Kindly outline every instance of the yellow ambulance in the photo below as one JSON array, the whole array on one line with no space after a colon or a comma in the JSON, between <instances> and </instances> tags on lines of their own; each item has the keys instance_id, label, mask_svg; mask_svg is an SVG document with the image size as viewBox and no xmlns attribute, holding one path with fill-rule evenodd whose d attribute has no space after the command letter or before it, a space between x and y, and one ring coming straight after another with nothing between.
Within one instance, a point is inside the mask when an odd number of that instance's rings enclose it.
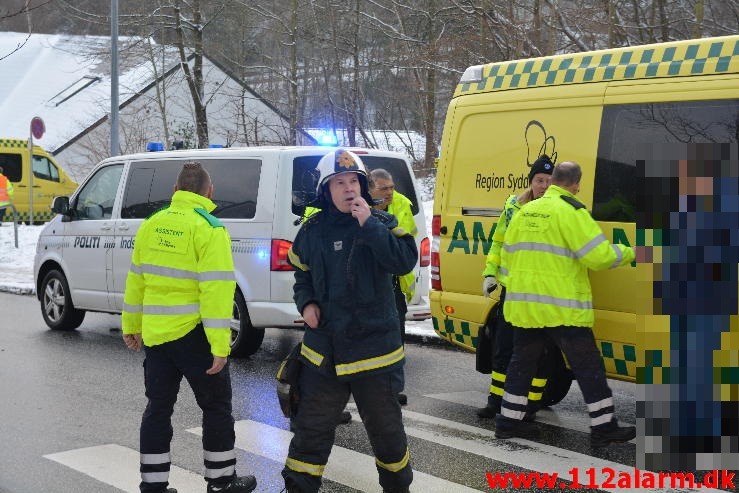
<instances>
[{"instance_id":1,"label":"yellow ambulance","mask_svg":"<svg viewBox=\"0 0 739 493\"><path fill-rule=\"evenodd\" d=\"M739 121L739 36L734 35L487 64L468 68L457 87L446 116L437 171L432 227L431 289L430 300L434 328L439 336L472 352L476 347L478 330L490 320L496 300L481 296L482 272L495 227L507 197L526 190L528 169L541 154L548 154L554 162L575 161L582 166L583 176L578 199L585 204L612 242L634 246L649 244L650 238L636 238L637 162L644 158L644 150L674 143L730 143L736 150ZM635 382L638 367L644 383L661 383L661 370L669 365L669 326L664 317L643 325L652 312L652 264L591 273L595 315L595 335L609 377ZM560 362L557 381L547 402L553 404L565 395L571 380L564 364ZM643 347L655 348L645 359Z\"/></svg>"},{"instance_id":2,"label":"yellow ambulance","mask_svg":"<svg viewBox=\"0 0 739 493\"><path fill-rule=\"evenodd\" d=\"M18 220L26 222L30 220L29 207L31 200L29 190L33 189L33 216L34 224L48 221L56 215L49 209L54 196L68 196L77 188L78 184L67 176L65 172L49 153L39 146L34 145L33 152L33 182L31 186L31 165L29 157L28 141L23 139L0 138L0 166L3 170L3 174L12 182L14 189L13 203L18 213ZM12 210L8 207L0 221L13 221Z\"/></svg>"}]
</instances>

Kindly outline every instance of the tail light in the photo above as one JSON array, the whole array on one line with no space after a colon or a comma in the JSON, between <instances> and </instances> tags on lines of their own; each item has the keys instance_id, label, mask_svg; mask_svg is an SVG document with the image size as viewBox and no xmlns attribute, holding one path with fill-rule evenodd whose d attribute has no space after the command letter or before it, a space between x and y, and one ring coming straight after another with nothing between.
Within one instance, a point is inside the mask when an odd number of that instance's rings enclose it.
<instances>
[{"instance_id":1,"label":"tail light","mask_svg":"<svg viewBox=\"0 0 739 493\"><path fill-rule=\"evenodd\" d=\"M272 239L271 244L270 271L293 271L294 267L288 262L288 252L292 244L290 241L278 239Z\"/></svg>"},{"instance_id":2,"label":"tail light","mask_svg":"<svg viewBox=\"0 0 739 493\"><path fill-rule=\"evenodd\" d=\"M442 284L440 274L440 256L439 258L440 240L441 216L435 215L432 219L432 240L430 258L430 266L431 288L438 291L442 291Z\"/></svg>"},{"instance_id":3,"label":"tail light","mask_svg":"<svg viewBox=\"0 0 739 493\"><path fill-rule=\"evenodd\" d=\"M429 266L431 261L430 244L430 240L426 237L421 241L420 248L420 267L425 267Z\"/></svg>"}]
</instances>

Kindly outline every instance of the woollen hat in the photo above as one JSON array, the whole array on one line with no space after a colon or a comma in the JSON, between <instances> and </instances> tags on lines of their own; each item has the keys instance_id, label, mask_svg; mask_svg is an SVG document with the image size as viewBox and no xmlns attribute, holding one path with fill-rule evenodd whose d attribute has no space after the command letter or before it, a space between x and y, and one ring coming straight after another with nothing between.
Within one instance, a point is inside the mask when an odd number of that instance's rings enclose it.
<instances>
[{"instance_id":1,"label":"woollen hat","mask_svg":"<svg viewBox=\"0 0 739 493\"><path fill-rule=\"evenodd\" d=\"M543 173L551 175L554 169L554 165L546 154L542 154L533 164L528 175L529 184L535 175L539 173Z\"/></svg>"}]
</instances>

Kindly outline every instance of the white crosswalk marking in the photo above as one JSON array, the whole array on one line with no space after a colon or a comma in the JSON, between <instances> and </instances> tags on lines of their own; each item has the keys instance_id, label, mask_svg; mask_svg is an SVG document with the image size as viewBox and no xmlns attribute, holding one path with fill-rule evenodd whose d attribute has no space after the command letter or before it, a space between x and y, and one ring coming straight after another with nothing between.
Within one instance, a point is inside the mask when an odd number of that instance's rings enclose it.
<instances>
[{"instance_id":1,"label":"white crosswalk marking","mask_svg":"<svg viewBox=\"0 0 739 493\"><path fill-rule=\"evenodd\" d=\"M108 444L77 449L46 455L44 457L90 476L101 482L112 486L129 493L138 493L140 480L138 451L115 444ZM202 493L205 489L206 484L202 476L173 465L170 471L170 484L177 488L178 493Z\"/></svg>"},{"instance_id":2,"label":"white crosswalk marking","mask_svg":"<svg viewBox=\"0 0 739 493\"><path fill-rule=\"evenodd\" d=\"M544 408L537 413L537 422L586 433L590 433L589 421L586 408L581 412L572 411L564 409L559 409L555 412ZM458 392L434 394L428 394L423 397L427 397L477 408L483 407L487 402L488 394L477 391L465 391L463 392Z\"/></svg>"},{"instance_id":3,"label":"white crosswalk marking","mask_svg":"<svg viewBox=\"0 0 739 493\"><path fill-rule=\"evenodd\" d=\"M378 475L373 457L334 445L323 478L346 485L358 490L371 492L379 490ZM236 447L251 453L279 462L285 461L289 444L293 434L288 431L268 425L250 420L242 420L235 423L236 437ZM414 471L414 480L411 486L412 491L428 493L447 493L451 491L461 493L479 491L422 472ZM202 428L194 428L186 431L201 435Z\"/></svg>"},{"instance_id":4,"label":"white crosswalk marking","mask_svg":"<svg viewBox=\"0 0 739 493\"><path fill-rule=\"evenodd\" d=\"M568 472L575 466L580 471L581 479L587 469L592 467L597 471L608 469L615 471L616 478L621 473L633 476L634 468L629 466L544 444L522 439L506 440L495 439L493 431L419 413L403 410L406 434L463 451L486 457L498 462L535 471L550 473L556 472L562 479L570 477ZM633 489L629 492L681 492L695 491L719 493L725 490L707 488L693 489L688 488L672 489L667 488L657 489ZM603 474L597 473L595 484L602 484L608 478ZM493 472L507 472L503 469ZM516 442L513 447L510 442Z\"/></svg>"}]
</instances>

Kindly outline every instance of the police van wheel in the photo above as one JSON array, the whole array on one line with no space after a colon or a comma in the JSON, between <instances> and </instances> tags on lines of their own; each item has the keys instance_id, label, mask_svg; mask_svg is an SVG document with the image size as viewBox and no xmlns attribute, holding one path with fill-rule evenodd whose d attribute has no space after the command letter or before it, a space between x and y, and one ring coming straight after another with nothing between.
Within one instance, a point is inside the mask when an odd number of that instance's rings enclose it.
<instances>
[{"instance_id":1,"label":"police van wheel","mask_svg":"<svg viewBox=\"0 0 739 493\"><path fill-rule=\"evenodd\" d=\"M264 335L264 328L255 328L251 323L244 298L241 292L237 290L234 297L233 310L233 314L231 322L231 357L246 357L255 353L260 347L263 341Z\"/></svg>"},{"instance_id":2,"label":"police van wheel","mask_svg":"<svg viewBox=\"0 0 739 493\"><path fill-rule=\"evenodd\" d=\"M560 402L569 392L573 377L571 370L567 368L562 354L558 349L551 358L552 368L541 401L541 405L545 407L551 406Z\"/></svg>"},{"instance_id":3,"label":"police van wheel","mask_svg":"<svg viewBox=\"0 0 739 493\"><path fill-rule=\"evenodd\" d=\"M83 321L86 312L75 308L72 301L68 284L65 276L59 270L52 270L44 277L41 287L41 303L42 315L46 324L53 330L73 330L79 327Z\"/></svg>"}]
</instances>

